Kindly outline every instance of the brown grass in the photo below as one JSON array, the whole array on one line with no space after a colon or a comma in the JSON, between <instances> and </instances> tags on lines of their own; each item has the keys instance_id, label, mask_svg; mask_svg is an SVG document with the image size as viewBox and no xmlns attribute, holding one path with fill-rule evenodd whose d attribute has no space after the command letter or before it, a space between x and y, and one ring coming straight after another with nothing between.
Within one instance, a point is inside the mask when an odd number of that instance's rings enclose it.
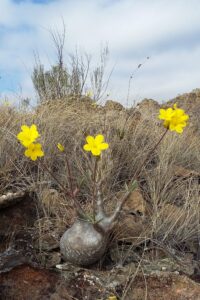
<instances>
[{"instance_id":1,"label":"brown grass","mask_svg":"<svg viewBox=\"0 0 200 300\"><path fill-rule=\"evenodd\" d=\"M103 198L109 210L115 206L117 193L124 190L124 184L128 183L138 169L149 152L158 140L164 129L159 124L157 118L149 117L147 113L140 118L136 117L134 110L111 110L93 105L89 98L77 101L55 101L38 106L36 110L28 113L19 112L13 108L0 107L0 134L1 138L0 147L1 160L0 179L0 189L2 194L7 190L18 190L25 188L34 187L38 200L38 205L42 207L43 217L55 220L54 226L69 226L73 221L74 213L70 199L62 193L55 181L36 163L30 161L24 156L22 146L16 141L16 135L20 130L22 124L37 124L41 136L41 140L45 153L45 161L54 174L65 186L70 186L67 180L64 156L58 151L56 146L59 141L65 146L72 170L73 178L73 184L80 187L79 200L83 207L91 211L91 184L87 162L90 155L82 150L86 135L103 133L110 146L109 150L103 153L101 168L103 179ZM199 139L190 126L182 135L169 132L162 143L152 156L140 174L139 185L144 199L151 208L151 213L145 216L145 231L139 234L170 247L186 248L190 251L199 238L199 210L200 206L199 189L199 176L177 176L175 171L178 166L198 172L200 167ZM52 200L51 187L56 190ZM148 235L146 230L148 226Z\"/></svg>"}]
</instances>

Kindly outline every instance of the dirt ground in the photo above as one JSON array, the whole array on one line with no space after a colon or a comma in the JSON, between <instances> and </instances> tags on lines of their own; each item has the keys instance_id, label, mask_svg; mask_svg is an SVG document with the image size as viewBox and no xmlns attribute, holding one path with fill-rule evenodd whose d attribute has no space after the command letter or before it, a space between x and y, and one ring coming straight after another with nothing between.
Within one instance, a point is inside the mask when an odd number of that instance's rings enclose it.
<instances>
[{"instance_id":1,"label":"dirt ground","mask_svg":"<svg viewBox=\"0 0 200 300\"><path fill-rule=\"evenodd\" d=\"M167 300L196 300L200 299L200 277L194 274L190 276L182 274L180 269L174 265L169 267L171 261L166 259L161 259L147 266L137 263L131 262L123 266L118 266L114 265L108 269L102 268L98 265L85 269L72 266L64 267L60 270L56 268L56 263L62 263L59 258L53 266L44 268L37 259L37 249L34 249L34 240L32 227L37 217L37 212L35 203L29 199L24 199L13 206L1 210L0 215L1 250L0 259L0 299L26 300L35 299L98 299L107 300L109 296L114 295L119 299L136 300L150 299ZM54 253L59 253L59 248L53 248ZM45 254L48 256L52 255L52 249ZM188 278L192 276L194 280Z\"/></svg>"}]
</instances>

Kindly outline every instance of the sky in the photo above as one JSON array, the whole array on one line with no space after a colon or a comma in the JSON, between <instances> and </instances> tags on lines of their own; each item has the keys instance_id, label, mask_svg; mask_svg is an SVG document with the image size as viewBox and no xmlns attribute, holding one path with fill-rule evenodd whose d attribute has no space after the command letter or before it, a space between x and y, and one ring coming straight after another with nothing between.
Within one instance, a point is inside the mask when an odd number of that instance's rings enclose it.
<instances>
[{"instance_id":1,"label":"sky","mask_svg":"<svg viewBox=\"0 0 200 300\"><path fill-rule=\"evenodd\" d=\"M71 54L77 49L82 53L92 54L92 65L98 64L100 50L107 44L109 49L109 58L106 70L105 80L112 69L112 73L107 92L110 98L126 105L128 93L129 104L140 101L145 98L151 98L161 102L172 98L178 95L200 87L200 0L31 0L0 0L0 98L9 97L13 99L20 97L29 97L33 102L36 96L31 80L31 76L35 61L35 53L39 54L40 60L47 70L56 62L56 54L51 35L51 31L62 32L64 22L66 28L65 55L66 62ZM129 79L132 74L132 78L129 86ZM87 89L91 88L88 82Z\"/></svg>"}]
</instances>

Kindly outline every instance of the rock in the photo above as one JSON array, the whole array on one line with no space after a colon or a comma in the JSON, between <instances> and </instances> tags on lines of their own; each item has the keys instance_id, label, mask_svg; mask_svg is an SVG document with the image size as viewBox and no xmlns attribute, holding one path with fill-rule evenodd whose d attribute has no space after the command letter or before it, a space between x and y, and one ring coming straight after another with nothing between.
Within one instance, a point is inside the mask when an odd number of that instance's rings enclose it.
<instances>
[{"instance_id":1,"label":"rock","mask_svg":"<svg viewBox=\"0 0 200 300\"><path fill-rule=\"evenodd\" d=\"M0 228L0 250L5 251L10 243L15 244L20 244L22 240L28 244L30 244L31 240L31 234L29 234L28 228L32 227L37 217L35 204L33 200L29 198L25 198L19 202L14 205L1 209Z\"/></svg>"},{"instance_id":2,"label":"rock","mask_svg":"<svg viewBox=\"0 0 200 300\"><path fill-rule=\"evenodd\" d=\"M135 189L131 194L124 206L121 218L115 229L115 234L117 239L121 240L126 240L126 242L130 241L134 243L140 243L141 241L141 237L140 239L141 233L144 237L145 236L146 224L147 218L146 218L150 211L150 208L144 199L139 189ZM117 196L120 197L120 194Z\"/></svg>"},{"instance_id":3,"label":"rock","mask_svg":"<svg viewBox=\"0 0 200 300\"><path fill-rule=\"evenodd\" d=\"M200 179L200 173L197 172L193 170L185 168L184 167L175 165L174 168L174 174L176 177L187 178L196 178Z\"/></svg>"},{"instance_id":4,"label":"rock","mask_svg":"<svg viewBox=\"0 0 200 300\"><path fill-rule=\"evenodd\" d=\"M192 90L192 93L194 93L198 96L200 96L200 88L196 88Z\"/></svg>"},{"instance_id":5,"label":"rock","mask_svg":"<svg viewBox=\"0 0 200 300\"><path fill-rule=\"evenodd\" d=\"M24 200L25 197L27 193L23 191L18 191L20 192L8 192L5 194L0 196L0 208L3 208L13 205L22 200Z\"/></svg>"},{"instance_id":6,"label":"rock","mask_svg":"<svg viewBox=\"0 0 200 300\"><path fill-rule=\"evenodd\" d=\"M13 269L9 272L0 275L0 299L20 299L27 300L31 299L35 300L44 299L50 299L50 295L54 293L56 289L56 285L59 279L59 275L54 272L48 271L43 269L39 269L32 267L28 265L23 265Z\"/></svg>"},{"instance_id":7,"label":"rock","mask_svg":"<svg viewBox=\"0 0 200 300\"><path fill-rule=\"evenodd\" d=\"M101 291L101 299L107 299L109 293L117 291L120 299L122 298L126 300L142 300L144 299L153 300L157 299L162 300L188 300L199 299L200 291L200 285L184 275L180 275L176 269L178 266L170 261L162 260L156 263L147 270L147 267L142 261L139 269L136 263L130 263L123 267L116 267L109 271L87 270L80 270L73 272L77 274L73 281L77 283L80 281L85 288L87 282L87 291L96 288L96 291ZM95 299L94 294L90 294L89 299ZM82 288L82 299L84 299L85 292ZM161 270L166 267L165 271Z\"/></svg>"},{"instance_id":8,"label":"rock","mask_svg":"<svg viewBox=\"0 0 200 300\"><path fill-rule=\"evenodd\" d=\"M57 300L68 299L107 299L112 294L117 292L120 299L131 300L142 300L144 299L153 300L157 299L162 300L198 300L200 293L200 285L184 275L180 275L176 265L165 259L166 260L160 260L152 264L146 264L145 261L140 261L140 265L137 263L131 263L121 267L119 266L107 271L95 269L88 269L76 267L72 265L63 265L60 273L48 270L35 268L26 264L15 268L9 272L0 275L0 299L22 299L27 300L31 299L35 300L46 299Z\"/></svg>"},{"instance_id":9,"label":"rock","mask_svg":"<svg viewBox=\"0 0 200 300\"><path fill-rule=\"evenodd\" d=\"M192 256L185 257L187 256L185 254L185 256L181 258L176 258L168 257L152 260L154 261L147 260L146 263L143 263L143 270L145 275L148 274L153 274L158 271L175 272L178 274L181 273L190 276L194 274L195 263L194 265L192 261Z\"/></svg>"},{"instance_id":10,"label":"rock","mask_svg":"<svg viewBox=\"0 0 200 300\"><path fill-rule=\"evenodd\" d=\"M129 264L133 262L137 262L140 260L140 256L136 253L135 248L131 243L131 246L129 242L129 245L126 241L122 244L119 244L116 242L110 245L109 249L109 253L112 260L117 266L127 264Z\"/></svg>"},{"instance_id":11,"label":"rock","mask_svg":"<svg viewBox=\"0 0 200 300\"><path fill-rule=\"evenodd\" d=\"M7 231L13 232L15 227L19 229L19 228L25 226L32 226L36 218L36 211L35 204L32 199L28 198L26 198L21 200L21 201L10 207L5 208L1 210L0 227L0 233L3 232L4 235Z\"/></svg>"},{"instance_id":12,"label":"rock","mask_svg":"<svg viewBox=\"0 0 200 300\"><path fill-rule=\"evenodd\" d=\"M150 99L145 99L138 103L135 109L139 111L141 114L143 119L151 119L156 117L159 113L160 106L159 103L154 100Z\"/></svg>"},{"instance_id":13,"label":"rock","mask_svg":"<svg viewBox=\"0 0 200 300\"><path fill-rule=\"evenodd\" d=\"M124 109L123 105L115 101L111 100L107 100L105 106L104 106L106 110L115 110L120 111Z\"/></svg>"},{"instance_id":14,"label":"rock","mask_svg":"<svg viewBox=\"0 0 200 300\"><path fill-rule=\"evenodd\" d=\"M76 266L68 262L64 262L66 263L58 264L57 263L56 268L59 270L61 270L62 274L66 281L70 281L72 279L76 279L77 275L78 277L79 272L85 271L86 269L82 267Z\"/></svg>"},{"instance_id":15,"label":"rock","mask_svg":"<svg viewBox=\"0 0 200 300\"><path fill-rule=\"evenodd\" d=\"M162 300L200 300L200 284L193 281L184 275L180 275L176 273L164 272L157 272L157 273L145 276L145 278L142 274L132 278L128 286L123 295L123 299L128 300L142 300L144 299L153 300L157 299Z\"/></svg>"},{"instance_id":16,"label":"rock","mask_svg":"<svg viewBox=\"0 0 200 300\"><path fill-rule=\"evenodd\" d=\"M127 200L124 206L123 210L127 211L130 214L136 214L140 216L144 216L148 214L150 209L146 201L145 201L139 188L136 188L131 194Z\"/></svg>"},{"instance_id":17,"label":"rock","mask_svg":"<svg viewBox=\"0 0 200 300\"><path fill-rule=\"evenodd\" d=\"M41 265L47 268L52 268L57 266L55 265L58 265L61 261L61 256L60 252L52 252L48 253L42 252L40 256L41 260Z\"/></svg>"},{"instance_id":18,"label":"rock","mask_svg":"<svg viewBox=\"0 0 200 300\"><path fill-rule=\"evenodd\" d=\"M39 236L34 245L36 247L34 248L39 248L41 250L49 252L50 251L59 248L59 237L56 232L48 232L50 233L45 233L41 235L43 236Z\"/></svg>"},{"instance_id":19,"label":"rock","mask_svg":"<svg viewBox=\"0 0 200 300\"><path fill-rule=\"evenodd\" d=\"M61 283L60 281L56 288L56 291L51 295L49 299L52 300L66 300L77 299L79 298L74 298L74 297L76 293L75 291L70 291L70 295L69 292L69 288L70 287L66 286L65 282L61 281Z\"/></svg>"},{"instance_id":20,"label":"rock","mask_svg":"<svg viewBox=\"0 0 200 300\"><path fill-rule=\"evenodd\" d=\"M8 272L9 271L16 267L28 262L28 258L24 256L21 252L16 250L12 248L8 248L7 250L2 253L0 253L0 273Z\"/></svg>"},{"instance_id":21,"label":"rock","mask_svg":"<svg viewBox=\"0 0 200 300\"><path fill-rule=\"evenodd\" d=\"M139 243L140 244L144 239L145 238L140 238L141 234L144 233L145 230L144 221L137 217L129 215L130 216L123 216L123 220L122 218L119 223L116 227L114 231L115 237L118 240L122 240L127 242L131 242L135 245Z\"/></svg>"},{"instance_id":22,"label":"rock","mask_svg":"<svg viewBox=\"0 0 200 300\"><path fill-rule=\"evenodd\" d=\"M103 277L102 275L104 274L99 274L96 272L94 272L95 276L99 278L101 282L102 285L109 289L114 289L121 285L124 285L126 282L127 278L132 276L132 275L136 273L137 269L137 265L134 263L130 263L122 267L113 268L110 272L105 272Z\"/></svg>"},{"instance_id":23,"label":"rock","mask_svg":"<svg viewBox=\"0 0 200 300\"><path fill-rule=\"evenodd\" d=\"M130 108L132 109L126 110L126 112L128 116L126 118L127 122L126 120L126 125L124 129L127 131L127 130L131 133L133 133L136 129L138 125L139 125L142 118L142 115L140 111L135 108Z\"/></svg>"}]
</instances>

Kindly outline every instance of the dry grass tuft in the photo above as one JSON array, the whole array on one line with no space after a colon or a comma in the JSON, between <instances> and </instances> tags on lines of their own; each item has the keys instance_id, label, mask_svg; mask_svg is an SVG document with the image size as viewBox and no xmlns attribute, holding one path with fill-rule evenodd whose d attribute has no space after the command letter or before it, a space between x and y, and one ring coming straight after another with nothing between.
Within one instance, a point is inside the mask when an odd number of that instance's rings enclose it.
<instances>
[{"instance_id":1,"label":"dry grass tuft","mask_svg":"<svg viewBox=\"0 0 200 300\"><path fill-rule=\"evenodd\" d=\"M103 179L103 198L109 210L115 206L118 192L123 192L125 183L130 181L133 176L141 166L143 161L158 140L164 129L159 124L157 118L149 117L147 113L141 114L133 109L127 110L123 109L113 110L94 105L92 101L87 97L81 100L75 100L47 102L37 107L35 111L24 113L12 108L0 107L0 132L1 136L0 149L1 156L0 187L2 194L6 190L17 190L34 186L43 217L52 221L54 226L62 228L71 224L74 218L74 212L71 201L60 190L56 182L35 163L28 160L23 154L23 150L15 137L22 124L36 124L41 134L41 140L45 153L45 161L54 174L65 186L69 186L66 174L65 158L58 150L56 146L59 141L64 145L72 168L73 184L78 185L80 189L79 200L83 207L91 211L91 183L87 164L88 154L82 150L86 135L102 133L110 145L109 150L104 153L101 168ZM131 238L145 237L171 247L185 248L191 250L198 241L200 232L199 219L200 198L199 193L199 179L198 175L187 176L176 173L177 167L182 168L192 174L190 170L195 171L197 175L200 168L199 139L190 126L182 135L169 132L163 142L156 151L140 174L139 185L144 200L151 209L142 216L146 225ZM126 229L122 225L120 237ZM40 223L40 230L44 230ZM152 116L156 116L156 112Z\"/></svg>"}]
</instances>

